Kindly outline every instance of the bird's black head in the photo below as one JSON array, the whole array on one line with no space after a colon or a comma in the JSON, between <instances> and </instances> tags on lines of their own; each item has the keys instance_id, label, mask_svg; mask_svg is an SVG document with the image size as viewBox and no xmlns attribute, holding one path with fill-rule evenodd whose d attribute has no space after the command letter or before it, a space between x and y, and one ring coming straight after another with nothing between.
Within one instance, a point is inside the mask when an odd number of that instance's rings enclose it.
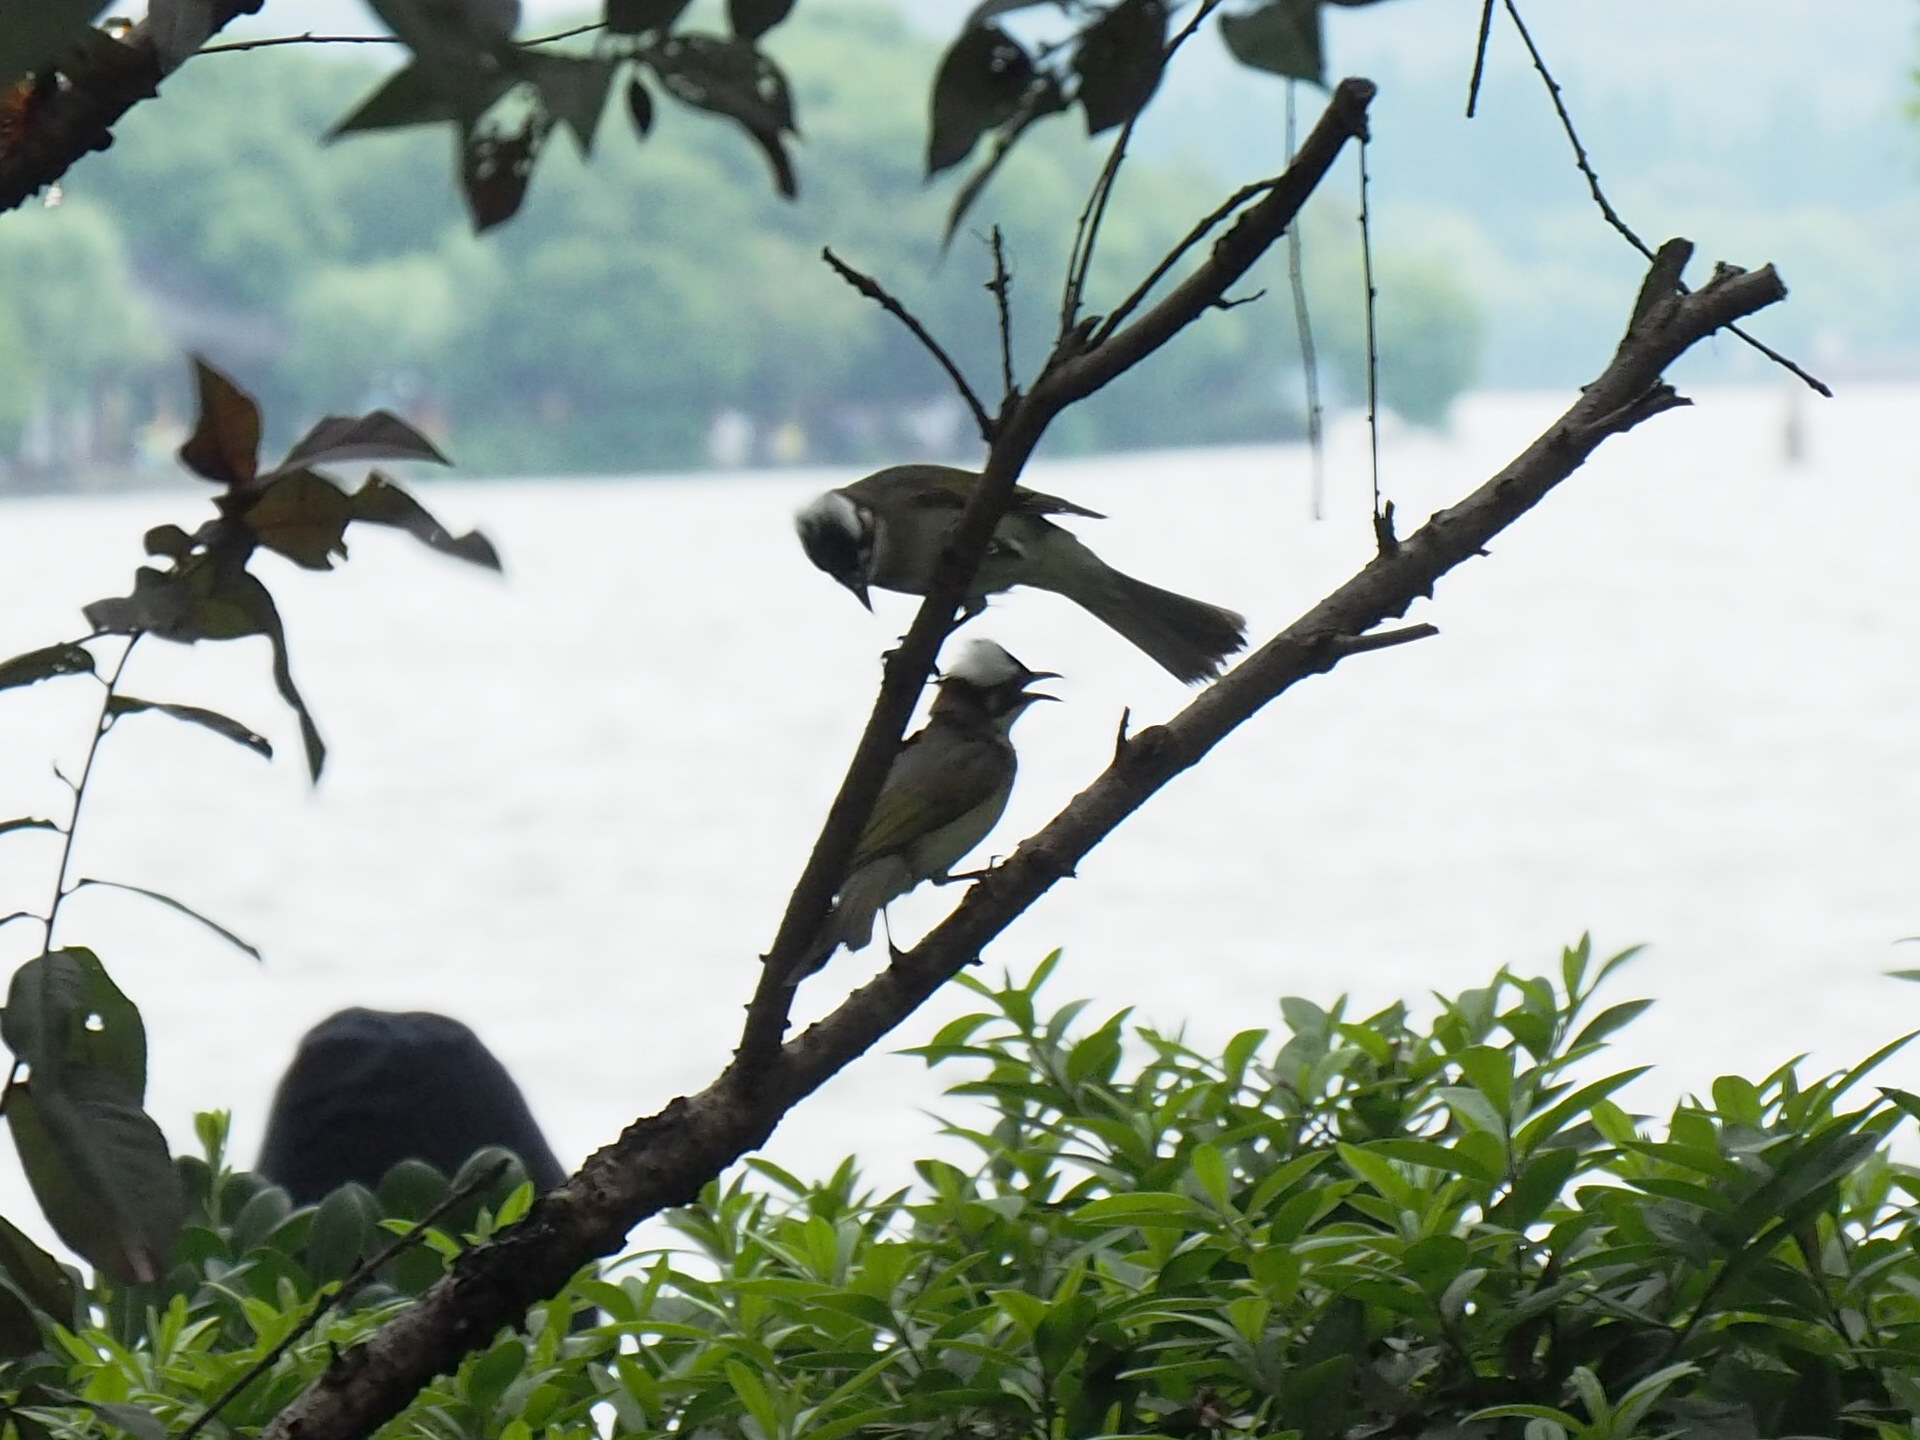
<instances>
[{"instance_id":1,"label":"bird's black head","mask_svg":"<svg viewBox=\"0 0 1920 1440\"><path fill-rule=\"evenodd\" d=\"M801 509L795 516L795 524L802 546L811 562L851 591L867 608L872 609L867 591L873 555L873 520L870 512L838 491L828 491Z\"/></svg>"}]
</instances>

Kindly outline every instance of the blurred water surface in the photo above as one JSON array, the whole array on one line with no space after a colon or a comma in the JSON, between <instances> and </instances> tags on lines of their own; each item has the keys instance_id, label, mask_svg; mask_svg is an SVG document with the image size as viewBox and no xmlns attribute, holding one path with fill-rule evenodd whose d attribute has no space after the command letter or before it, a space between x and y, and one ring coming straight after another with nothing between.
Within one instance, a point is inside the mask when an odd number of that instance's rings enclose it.
<instances>
[{"instance_id":1,"label":"blurred water surface","mask_svg":"<svg viewBox=\"0 0 1920 1440\"><path fill-rule=\"evenodd\" d=\"M988 969L1024 969L1064 946L1057 999L1086 995L1207 1042L1276 1020L1280 994L1353 995L1363 1008L1483 981L1498 964L1545 968L1585 928L1603 949L1652 943L1614 988L1662 1002L1621 1044L1622 1059L1661 1064L1637 1095L1651 1105L1735 1068L1756 1075L1800 1051L1837 1065L1920 1023L1920 991L1882 977L1920 924L1920 460L1911 439L1920 390L1887 388L1806 409L1804 464L1786 463L1782 391L1714 392L1620 440L1415 613L1443 633L1308 682L1164 793L988 952ZM375 533L340 575L311 576L271 562L299 676L333 749L325 780L309 792L258 640L187 650L149 642L134 659L129 690L228 709L282 746L274 765L152 715L130 718L106 746L83 829L78 869L177 893L262 946L260 966L145 901L95 890L71 901L62 939L95 946L144 1011L151 1034L151 1106L179 1148L195 1108L231 1107L243 1158L257 1146L273 1082L302 1029L339 1006L432 1007L466 1018L508 1062L567 1162L714 1072L727 1055L763 949L871 698L878 654L905 625L909 603L882 596L877 620L807 566L789 535L790 511L840 474L790 472L639 481L435 484L427 497L454 526L483 525L506 556L504 583ZM1082 531L1123 568L1246 611L1261 633L1284 624L1367 555L1364 434L1336 434L1329 519L1307 518L1305 454L1294 448L1143 455L1057 465L1029 477L1113 516ZM1123 706L1139 725L1173 712L1184 691L1095 623L1050 596L1014 595L975 626L1067 679L1020 727L1023 770L998 848L1045 820L1105 763ZM9 501L0 510L0 654L75 634L80 602L124 590L147 525L194 519L201 497L185 490L128 497ZM916 1061L877 1054L802 1107L771 1147L782 1163L819 1173L851 1149L891 1181L929 1144L936 1087ZM1385 483L1409 526L1507 461L1562 402L1530 396L1469 399L1451 436L1390 435ZM49 758L77 765L90 686L69 680L5 696L4 813L59 813ZM0 877L0 911L42 903L54 854L44 836L11 835ZM802 993L814 1013L873 968L874 954L839 959ZM897 1038L914 1044L970 1003L958 991L939 996ZM950 892L895 907L903 938L937 917ZM0 933L15 964L38 939L19 923ZM1889 1084L1920 1081L1919 1058L1889 1064ZM8 1161L0 1209L27 1210Z\"/></svg>"}]
</instances>

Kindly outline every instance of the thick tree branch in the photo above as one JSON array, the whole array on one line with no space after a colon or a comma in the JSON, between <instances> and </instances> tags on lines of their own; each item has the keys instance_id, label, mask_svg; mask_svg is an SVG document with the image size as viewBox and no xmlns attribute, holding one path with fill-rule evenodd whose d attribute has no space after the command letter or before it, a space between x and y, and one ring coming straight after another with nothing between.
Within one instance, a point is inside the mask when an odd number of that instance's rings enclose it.
<instances>
[{"instance_id":1,"label":"thick tree branch","mask_svg":"<svg viewBox=\"0 0 1920 1440\"><path fill-rule=\"evenodd\" d=\"M1664 246L1626 336L1609 365L1573 406L1514 461L1459 504L1437 514L1388 554L1383 553L1167 722L1122 740L1114 762L1058 816L967 892L954 913L907 954L801 1035L758 1060L747 1078L740 1059L710 1087L632 1125L560 1188L539 1200L526 1221L457 1259L449 1275L365 1343L342 1354L319 1383L277 1417L266 1433L273 1440L357 1440L400 1412L421 1387L507 1327L522 1323L528 1306L555 1292L583 1265L617 1250L633 1225L667 1207L687 1203L729 1164L764 1142L786 1110L889 1033L1150 796L1276 696L1352 654L1417 637L1423 627L1369 634L1406 610L1572 473L1607 438L1684 401L1660 378L1667 365L1700 339L1783 297L1784 289L1770 267L1751 274L1723 268L1700 292L1683 296L1674 288L1686 241ZM1012 485L998 444L988 481ZM917 631L936 609L931 598L915 622ZM985 514L978 493L968 521Z\"/></svg>"},{"instance_id":2,"label":"thick tree branch","mask_svg":"<svg viewBox=\"0 0 1920 1440\"><path fill-rule=\"evenodd\" d=\"M46 96L21 138L0 157L0 211L13 210L47 186L61 179L80 158L112 144L112 127L132 106L155 95L169 65L148 23L142 21L116 43L100 33L92 36L85 63L68 76L70 84ZM213 34L239 16L259 11L264 0L210 0L206 18Z\"/></svg>"}]
</instances>

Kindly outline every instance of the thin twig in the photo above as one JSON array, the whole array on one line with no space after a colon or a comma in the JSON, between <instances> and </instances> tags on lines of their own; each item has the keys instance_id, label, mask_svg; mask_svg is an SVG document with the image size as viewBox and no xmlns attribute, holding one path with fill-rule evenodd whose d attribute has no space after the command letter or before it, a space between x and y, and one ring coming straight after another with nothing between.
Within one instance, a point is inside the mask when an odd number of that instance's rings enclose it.
<instances>
[{"instance_id":1,"label":"thin twig","mask_svg":"<svg viewBox=\"0 0 1920 1440\"><path fill-rule=\"evenodd\" d=\"M323 35L307 32L301 34L266 38L223 42L203 46L196 54L232 53L299 44L328 45L405 44L399 37L392 35ZM603 21L580 25L555 33L518 42L523 48L549 44L604 29Z\"/></svg>"},{"instance_id":2,"label":"thin twig","mask_svg":"<svg viewBox=\"0 0 1920 1440\"><path fill-rule=\"evenodd\" d=\"M51 900L45 919L43 951L51 952L55 925L62 903L68 894L67 883L78 825L87 785L103 739L112 726L114 718L110 708L116 688L140 635L136 631L128 640L111 673L105 680L100 710L78 781L69 783L73 794L73 803L65 833Z\"/></svg>"},{"instance_id":3,"label":"thin twig","mask_svg":"<svg viewBox=\"0 0 1920 1440\"><path fill-rule=\"evenodd\" d=\"M1471 119L1475 116L1490 39L1490 32L1496 0L1484 0L1466 109L1466 117Z\"/></svg>"},{"instance_id":4,"label":"thin twig","mask_svg":"<svg viewBox=\"0 0 1920 1440\"><path fill-rule=\"evenodd\" d=\"M1275 177L1244 185L1207 216L1195 224L1185 237L1157 262L1145 278L1125 300L1106 316L1093 334L1091 343L1097 346L1111 336L1183 257L1219 226L1245 206L1270 191L1279 182Z\"/></svg>"},{"instance_id":5,"label":"thin twig","mask_svg":"<svg viewBox=\"0 0 1920 1440\"><path fill-rule=\"evenodd\" d=\"M469 1198L497 1182L506 1171L508 1162L501 1158L485 1168L466 1185L448 1194L414 1225L372 1257L361 1260L337 1287L318 1299L306 1318L241 1375L180 1433L176 1440L191 1440L256 1380L266 1373L331 1310L337 1308L375 1278L379 1270L416 1243L442 1217Z\"/></svg>"},{"instance_id":6,"label":"thin twig","mask_svg":"<svg viewBox=\"0 0 1920 1440\"><path fill-rule=\"evenodd\" d=\"M1377 533L1383 516L1379 448L1379 419L1378 350L1376 313L1377 289L1374 276L1369 201L1368 140L1362 139L1358 147L1359 161L1360 212L1359 217L1365 293L1365 320L1367 412L1374 519Z\"/></svg>"},{"instance_id":7,"label":"thin twig","mask_svg":"<svg viewBox=\"0 0 1920 1440\"><path fill-rule=\"evenodd\" d=\"M1079 322L1079 309L1107 204L1140 112L1127 119L1081 214L1070 255L1063 298L1059 336L1065 341ZM1194 14L1169 42L1161 62L1163 70L1223 0L1202 0ZM1145 283L1148 290L1164 270L1159 270ZM1183 250L1168 258L1165 264L1170 268ZM1103 326L1101 334L1112 334L1113 324ZM1138 304L1138 292L1130 304Z\"/></svg>"},{"instance_id":8,"label":"thin twig","mask_svg":"<svg viewBox=\"0 0 1920 1440\"><path fill-rule=\"evenodd\" d=\"M1288 272L1302 367L1310 464L1310 515L1316 522L1323 518L1326 464L1323 409L1320 395L1317 356L1304 278L1304 243L1298 220L1287 228ZM1290 78L1287 83L1285 121L1286 127L1285 144L1290 159L1296 147L1297 116L1296 103L1298 82Z\"/></svg>"},{"instance_id":9,"label":"thin twig","mask_svg":"<svg viewBox=\"0 0 1920 1440\"><path fill-rule=\"evenodd\" d=\"M983 440L991 445L993 438L993 423L986 410L958 365L926 329L924 325L874 279L848 266L828 248L823 248L822 258L844 280L864 296L872 300L901 322L944 369L973 415Z\"/></svg>"},{"instance_id":10,"label":"thin twig","mask_svg":"<svg viewBox=\"0 0 1920 1440\"><path fill-rule=\"evenodd\" d=\"M1574 152L1577 166L1587 182L1592 197L1607 223L1626 239L1643 257L1652 260L1655 252L1621 217L1605 195L1598 176L1579 137L1559 86L1521 16L1515 0L1504 0L1504 6L1546 87L1562 128ZM1787 370L1824 397L1833 398L1831 388L1791 359L1737 325L1728 325L1726 329L1772 362Z\"/></svg>"},{"instance_id":11,"label":"thin twig","mask_svg":"<svg viewBox=\"0 0 1920 1440\"><path fill-rule=\"evenodd\" d=\"M991 229L990 242L994 268L993 277L987 287L996 300L1003 388L1002 395L1002 411L1016 399L1011 331L1012 323L1010 300L1011 275L1007 264L1002 230L997 223Z\"/></svg>"}]
</instances>

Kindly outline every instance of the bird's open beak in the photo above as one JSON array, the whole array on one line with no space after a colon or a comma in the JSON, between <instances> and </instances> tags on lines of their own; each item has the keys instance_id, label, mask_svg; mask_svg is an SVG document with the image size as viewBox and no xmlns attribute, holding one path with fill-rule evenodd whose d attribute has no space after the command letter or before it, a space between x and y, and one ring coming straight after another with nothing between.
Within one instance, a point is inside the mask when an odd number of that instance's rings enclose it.
<instances>
[{"instance_id":1,"label":"bird's open beak","mask_svg":"<svg viewBox=\"0 0 1920 1440\"><path fill-rule=\"evenodd\" d=\"M1034 691L1026 688L1040 681L1048 679L1064 678L1057 672L1029 672L1023 681L1020 693L1022 697L1031 701L1057 701L1061 698L1047 693Z\"/></svg>"}]
</instances>

